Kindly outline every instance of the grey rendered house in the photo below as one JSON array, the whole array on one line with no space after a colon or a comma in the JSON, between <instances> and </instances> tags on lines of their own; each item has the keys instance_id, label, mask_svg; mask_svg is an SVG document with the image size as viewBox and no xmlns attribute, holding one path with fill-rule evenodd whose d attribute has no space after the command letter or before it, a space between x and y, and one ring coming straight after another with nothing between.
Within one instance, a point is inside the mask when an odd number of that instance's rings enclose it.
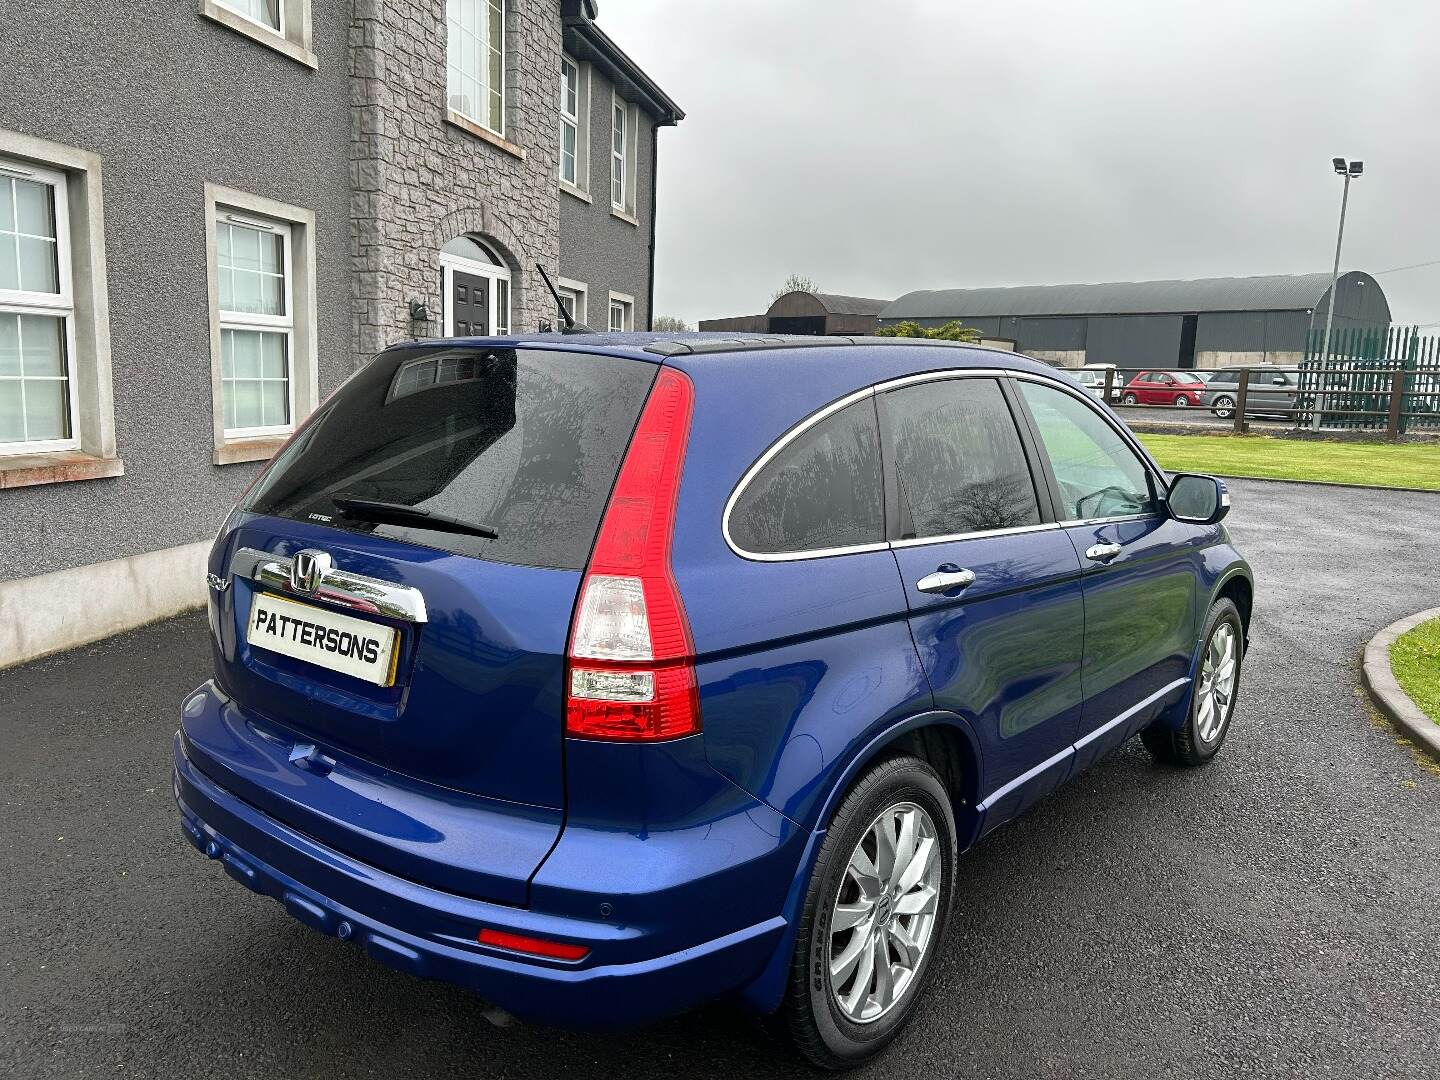
<instances>
[{"instance_id":1,"label":"grey rendered house","mask_svg":"<svg viewBox=\"0 0 1440 1080\"><path fill-rule=\"evenodd\" d=\"M684 114L596 25L596 4L583 0L166 0L140 8L52 0L9 0L0 14L0 294L0 667L180 610L203 599L203 557L216 524L295 426L369 355L399 340L456 333L534 333L557 320L534 266L540 262L567 287L567 302L597 329L648 327L653 284L657 131Z\"/></svg>"}]
</instances>

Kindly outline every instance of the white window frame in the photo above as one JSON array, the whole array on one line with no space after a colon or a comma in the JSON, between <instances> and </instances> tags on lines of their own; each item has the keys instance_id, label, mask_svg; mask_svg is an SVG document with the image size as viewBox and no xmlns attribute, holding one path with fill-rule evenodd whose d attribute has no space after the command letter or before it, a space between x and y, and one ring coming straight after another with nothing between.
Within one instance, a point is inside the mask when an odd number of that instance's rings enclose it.
<instances>
[{"instance_id":1,"label":"white window frame","mask_svg":"<svg viewBox=\"0 0 1440 1080\"><path fill-rule=\"evenodd\" d=\"M112 385L102 166L99 155L0 127L0 155L10 167L27 173L44 172L62 175L66 182L64 199L57 199L57 246L60 228L66 229L68 258L60 260L60 273L68 277L71 312L67 334L67 376L73 412L71 433L79 448L52 453L17 453L14 442L0 448L0 489L120 476L126 471L117 453ZM42 309L54 310L55 294L43 294ZM8 295L18 300L18 290Z\"/></svg>"},{"instance_id":2,"label":"white window frame","mask_svg":"<svg viewBox=\"0 0 1440 1080\"><path fill-rule=\"evenodd\" d=\"M635 300L632 295L617 292L612 290L609 294L609 311L607 326L611 332L634 332L634 325ZM622 326L617 328L615 324L615 311L618 306L622 311Z\"/></svg>"},{"instance_id":3,"label":"white window frame","mask_svg":"<svg viewBox=\"0 0 1440 1080\"><path fill-rule=\"evenodd\" d=\"M454 274L457 270L463 273L484 277L490 280L488 317L492 336L509 336L513 307L511 270L506 266L482 262L442 251L439 255L442 277L443 337L455 337L453 301L454 289ZM494 254L494 249L480 240L476 241Z\"/></svg>"},{"instance_id":4,"label":"white window frame","mask_svg":"<svg viewBox=\"0 0 1440 1080\"><path fill-rule=\"evenodd\" d=\"M465 74L456 61L455 42L452 38L451 27L456 20L451 18L451 11L466 0L446 0L446 94L447 110L468 122L503 139L506 135L508 60L506 40L509 13L507 0L472 0L481 8L481 26L487 36L489 31L489 8L493 6L499 8L501 37L498 47L486 37L481 40L487 50L494 49L500 54L500 84L498 88L490 86L488 56L480 71L474 75L474 80L482 89L485 100L481 112L489 114L489 96L499 89L499 126L493 126L486 119L458 107L458 103L464 97L452 83L452 72L458 70Z\"/></svg>"},{"instance_id":5,"label":"white window frame","mask_svg":"<svg viewBox=\"0 0 1440 1080\"><path fill-rule=\"evenodd\" d=\"M571 313L576 322L583 325L588 325L588 284L562 276L557 279L556 285L563 298L568 295L573 299L574 309Z\"/></svg>"},{"instance_id":6,"label":"white window frame","mask_svg":"<svg viewBox=\"0 0 1440 1080\"><path fill-rule=\"evenodd\" d=\"M629 159L632 153L633 133L629 105L612 89L611 115L610 168L611 204L613 209L628 212L630 201L630 180ZM620 190L618 200L615 191L615 170L617 161L620 167ZM621 137L618 151L615 144L617 134ZM617 124L617 113L623 127Z\"/></svg>"},{"instance_id":7,"label":"white window frame","mask_svg":"<svg viewBox=\"0 0 1440 1080\"><path fill-rule=\"evenodd\" d=\"M562 183L577 188L582 188L581 160L583 153L581 136L582 78L580 65L567 54L561 54L558 112L559 116L559 178ZM564 133L567 129L574 130L574 175L568 179L565 175ZM573 84L575 103L573 111L568 108L568 100L571 81L567 76L567 69L574 72Z\"/></svg>"},{"instance_id":8,"label":"white window frame","mask_svg":"<svg viewBox=\"0 0 1440 1080\"><path fill-rule=\"evenodd\" d=\"M33 315L63 318L64 376L67 403L69 436L64 438L0 443L0 455L8 456L76 450L80 448L80 418L76 385L76 319L69 226L69 200L67 179L64 173L0 157L0 176L37 182L50 187L56 230L57 294L14 290L0 290L0 314ZM21 381L21 377L0 376L0 381ZM46 377L47 381L62 381L55 377Z\"/></svg>"},{"instance_id":9,"label":"white window frame","mask_svg":"<svg viewBox=\"0 0 1440 1080\"><path fill-rule=\"evenodd\" d=\"M215 0L219 5L228 9L244 19L274 33L284 34L287 0L277 0L277 16L278 26L272 26L241 10L237 4L237 0Z\"/></svg>"},{"instance_id":10,"label":"white window frame","mask_svg":"<svg viewBox=\"0 0 1440 1080\"><path fill-rule=\"evenodd\" d=\"M278 12L280 25L278 29L253 18L232 5L235 0L200 0L199 9L201 16L286 56L311 69L318 69L318 61L313 50L312 31L312 0L280 0Z\"/></svg>"},{"instance_id":11,"label":"white window frame","mask_svg":"<svg viewBox=\"0 0 1440 1080\"><path fill-rule=\"evenodd\" d=\"M205 241L209 295L214 463L219 465L270 458L283 440L319 405L318 339L314 211L209 183L205 187ZM288 332L287 371L289 398L289 422L284 425L236 429L225 426L222 329L281 330ZM288 233L284 260L287 294L286 317L219 311L219 294L217 224L229 220L239 224L263 224Z\"/></svg>"},{"instance_id":12,"label":"white window frame","mask_svg":"<svg viewBox=\"0 0 1440 1080\"><path fill-rule=\"evenodd\" d=\"M293 229L286 223L222 206L217 209L217 228L222 225L250 228L278 235L282 238L283 301L284 315L271 315L223 310L216 304L217 317L222 340L225 330L256 331L281 334L285 342L285 377L287 389L287 420L284 424L230 428L222 427L225 442L271 436L288 435L296 426L295 309L293 261ZM221 384L222 412L224 402L223 339ZM215 272L218 280L218 252Z\"/></svg>"}]
</instances>

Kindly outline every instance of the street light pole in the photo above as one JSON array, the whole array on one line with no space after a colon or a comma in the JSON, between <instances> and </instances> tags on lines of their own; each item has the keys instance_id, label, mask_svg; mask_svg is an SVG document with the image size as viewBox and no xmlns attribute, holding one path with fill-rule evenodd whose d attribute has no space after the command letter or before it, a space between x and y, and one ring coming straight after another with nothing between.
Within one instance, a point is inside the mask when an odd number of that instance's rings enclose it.
<instances>
[{"instance_id":1,"label":"street light pole","mask_svg":"<svg viewBox=\"0 0 1440 1080\"><path fill-rule=\"evenodd\" d=\"M1360 177L1363 171L1363 161L1348 162L1342 157L1331 159L1335 172L1343 177L1342 201L1332 275L1331 287L1329 291L1321 357L1321 368L1322 374L1329 362L1335 298L1338 287L1339 271L1350 180ZM1322 410L1317 407L1312 411L1312 429L1319 430ZM1324 398L1317 393L1317 406Z\"/></svg>"}]
</instances>

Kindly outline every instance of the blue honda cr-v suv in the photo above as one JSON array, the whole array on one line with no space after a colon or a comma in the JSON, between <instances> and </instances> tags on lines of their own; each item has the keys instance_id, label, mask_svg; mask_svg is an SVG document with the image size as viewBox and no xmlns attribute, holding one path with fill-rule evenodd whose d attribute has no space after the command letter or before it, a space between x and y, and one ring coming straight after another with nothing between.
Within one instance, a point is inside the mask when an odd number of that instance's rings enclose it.
<instances>
[{"instance_id":1,"label":"blue honda cr-v suv","mask_svg":"<svg viewBox=\"0 0 1440 1080\"><path fill-rule=\"evenodd\" d=\"M783 1021L812 1062L842 1068L879 1051L907 1021L942 948L964 849L1135 733L1165 761L1196 766L1216 754L1232 715L1253 596L1251 575L1221 523L1230 500L1214 478L1166 475L1108 410L1050 367L1007 353L926 341L594 336L430 341L388 349L351 378L307 421L224 522L208 562L215 675L186 700L175 746L175 788L186 835L242 885L279 900L294 917L404 971L463 984L507 1012L565 1026L639 1023L728 993Z\"/></svg>"}]
</instances>

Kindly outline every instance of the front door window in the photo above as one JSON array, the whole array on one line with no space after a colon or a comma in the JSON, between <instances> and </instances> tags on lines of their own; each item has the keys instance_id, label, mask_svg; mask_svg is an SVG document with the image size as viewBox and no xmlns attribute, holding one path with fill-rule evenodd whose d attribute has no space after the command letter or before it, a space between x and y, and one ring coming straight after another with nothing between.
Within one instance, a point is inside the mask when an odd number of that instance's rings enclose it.
<instances>
[{"instance_id":1,"label":"front door window","mask_svg":"<svg viewBox=\"0 0 1440 1080\"><path fill-rule=\"evenodd\" d=\"M1064 518L1079 521L1150 514L1156 509L1146 465L1096 409L1076 396L1026 379L1017 384L1031 411L1059 486Z\"/></svg>"}]
</instances>

